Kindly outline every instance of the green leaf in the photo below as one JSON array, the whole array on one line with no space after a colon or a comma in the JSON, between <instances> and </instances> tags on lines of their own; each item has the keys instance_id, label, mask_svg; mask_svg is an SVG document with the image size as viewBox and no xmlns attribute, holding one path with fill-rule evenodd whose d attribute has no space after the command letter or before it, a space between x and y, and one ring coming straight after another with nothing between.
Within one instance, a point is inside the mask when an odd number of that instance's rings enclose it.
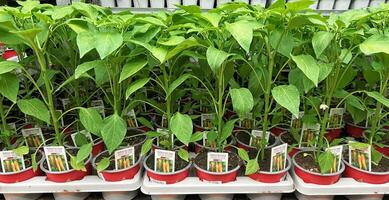
<instances>
[{"instance_id":1,"label":"green leaf","mask_svg":"<svg viewBox=\"0 0 389 200\"><path fill-rule=\"evenodd\" d=\"M137 117L137 121L142 125L147 127L152 130L154 129L152 122L150 122L150 121L143 117Z\"/></svg>"},{"instance_id":2,"label":"green leaf","mask_svg":"<svg viewBox=\"0 0 389 200\"><path fill-rule=\"evenodd\" d=\"M4 74L0 74L0 94L5 97L12 101L12 102L16 103L19 90L19 81L18 77L14 74L10 73L6 73Z\"/></svg>"},{"instance_id":3,"label":"green leaf","mask_svg":"<svg viewBox=\"0 0 389 200\"><path fill-rule=\"evenodd\" d=\"M272 95L274 99L277 103L291 112L294 116L298 118L300 101L300 98L298 89L293 85L280 85L282 86L277 86L272 89Z\"/></svg>"},{"instance_id":4,"label":"green leaf","mask_svg":"<svg viewBox=\"0 0 389 200\"><path fill-rule=\"evenodd\" d=\"M25 155L29 153L29 148L26 146L21 146L17 148L12 150L13 152L20 156L21 156Z\"/></svg>"},{"instance_id":5,"label":"green leaf","mask_svg":"<svg viewBox=\"0 0 389 200\"><path fill-rule=\"evenodd\" d=\"M165 48L152 46L147 43L145 43L141 41L133 40L129 40L129 42L131 42L135 44L137 44L145 48L157 59L162 63L165 61L166 57L166 56L168 52Z\"/></svg>"},{"instance_id":6,"label":"green leaf","mask_svg":"<svg viewBox=\"0 0 389 200\"><path fill-rule=\"evenodd\" d=\"M18 68L22 68L22 67L19 63L12 61L3 61L1 62L0 63L0 75L6 73L13 71L13 70Z\"/></svg>"},{"instance_id":7,"label":"green leaf","mask_svg":"<svg viewBox=\"0 0 389 200\"><path fill-rule=\"evenodd\" d=\"M141 148L141 156L146 155L151 149L153 141L153 139L147 139L144 143Z\"/></svg>"},{"instance_id":8,"label":"green leaf","mask_svg":"<svg viewBox=\"0 0 389 200\"><path fill-rule=\"evenodd\" d=\"M223 63L231 54L229 54L212 46L210 46L207 50L206 55L208 63L211 68L213 72L215 72L220 68Z\"/></svg>"},{"instance_id":9,"label":"green leaf","mask_svg":"<svg viewBox=\"0 0 389 200\"><path fill-rule=\"evenodd\" d=\"M167 27L164 23L164 22L159 19L155 18L156 17L152 17L148 16L150 17L142 17L138 18L138 20L143 22L152 24L157 26L166 27Z\"/></svg>"},{"instance_id":10,"label":"green leaf","mask_svg":"<svg viewBox=\"0 0 389 200\"><path fill-rule=\"evenodd\" d=\"M259 165L256 159L252 159L248 161L246 166L245 175L248 175L253 174L259 171L260 167L259 169Z\"/></svg>"},{"instance_id":11,"label":"green leaf","mask_svg":"<svg viewBox=\"0 0 389 200\"><path fill-rule=\"evenodd\" d=\"M373 35L362 43L361 45L360 43L360 49L364 54L369 55L377 53L384 53L389 54L389 36L379 35Z\"/></svg>"},{"instance_id":12,"label":"green leaf","mask_svg":"<svg viewBox=\"0 0 389 200\"><path fill-rule=\"evenodd\" d=\"M12 33L16 35L22 39L25 43L31 47L35 46L36 44L36 43L35 39L38 34L43 30L39 28L32 28L34 29L29 29L17 31L9 31Z\"/></svg>"},{"instance_id":13,"label":"green leaf","mask_svg":"<svg viewBox=\"0 0 389 200\"><path fill-rule=\"evenodd\" d=\"M159 44L166 46L174 46L178 45L184 41L185 41L185 37L181 36L171 36L171 37L164 41L158 41Z\"/></svg>"},{"instance_id":14,"label":"green leaf","mask_svg":"<svg viewBox=\"0 0 389 200\"><path fill-rule=\"evenodd\" d=\"M92 151L92 144L90 143L86 144L85 144L81 146L77 153L76 158L77 163L83 163L83 161L87 159L90 155Z\"/></svg>"},{"instance_id":15,"label":"green leaf","mask_svg":"<svg viewBox=\"0 0 389 200\"><path fill-rule=\"evenodd\" d=\"M76 157L75 157L71 155L69 155L70 157L70 164L73 169L77 170L86 171L86 170L85 166L83 162L77 162Z\"/></svg>"},{"instance_id":16,"label":"green leaf","mask_svg":"<svg viewBox=\"0 0 389 200\"><path fill-rule=\"evenodd\" d=\"M234 23L228 24L226 24L226 28L240 45L247 53L249 53L251 44L253 37L253 29L251 25L246 21L242 21L242 20Z\"/></svg>"},{"instance_id":17,"label":"green leaf","mask_svg":"<svg viewBox=\"0 0 389 200\"><path fill-rule=\"evenodd\" d=\"M167 53L166 56L165 60L168 60L172 58L185 50L190 48L193 47L198 46L200 45L196 39L192 37L190 38L189 38L179 44L174 48Z\"/></svg>"},{"instance_id":18,"label":"green leaf","mask_svg":"<svg viewBox=\"0 0 389 200\"><path fill-rule=\"evenodd\" d=\"M371 148L371 160L373 164L378 165L382 159L383 157L384 156L380 153L382 152L377 151L375 148Z\"/></svg>"},{"instance_id":19,"label":"green leaf","mask_svg":"<svg viewBox=\"0 0 389 200\"><path fill-rule=\"evenodd\" d=\"M86 130L100 137L101 135L100 131L101 131L103 123L103 120L99 113L96 109L92 108L80 108L79 115L79 117L80 121Z\"/></svg>"},{"instance_id":20,"label":"green leaf","mask_svg":"<svg viewBox=\"0 0 389 200\"><path fill-rule=\"evenodd\" d=\"M166 99L173 93L175 89L189 78L191 77L191 74L184 74L182 75L171 83L169 87L166 95Z\"/></svg>"},{"instance_id":21,"label":"green leaf","mask_svg":"<svg viewBox=\"0 0 389 200\"><path fill-rule=\"evenodd\" d=\"M190 139L191 142L196 142L201 140L202 138L203 140L204 133L202 132L198 132L194 133L191 137L191 141Z\"/></svg>"},{"instance_id":22,"label":"green leaf","mask_svg":"<svg viewBox=\"0 0 389 200\"><path fill-rule=\"evenodd\" d=\"M140 79L134 82L127 88L126 93L126 99L128 99L131 95L132 94L136 91L144 87L144 85L145 85L149 82L150 78L142 78L144 79Z\"/></svg>"},{"instance_id":23,"label":"green leaf","mask_svg":"<svg viewBox=\"0 0 389 200\"><path fill-rule=\"evenodd\" d=\"M104 142L110 154L118 147L119 147L123 140L127 132L126 122L118 115L117 114L113 114L105 120L104 121L104 125L101 131Z\"/></svg>"},{"instance_id":24,"label":"green leaf","mask_svg":"<svg viewBox=\"0 0 389 200\"><path fill-rule=\"evenodd\" d=\"M384 105L385 106L389 108L389 99L385 98L383 95L375 91L371 92L366 92L366 93L369 97L373 98L377 101Z\"/></svg>"},{"instance_id":25,"label":"green leaf","mask_svg":"<svg viewBox=\"0 0 389 200\"><path fill-rule=\"evenodd\" d=\"M296 11L294 12L304 10L309 8L315 1L311 0L296 0L294 1L288 1L288 3L286 3L286 7L291 10Z\"/></svg>"},{"instance_id":26,"label":"green leaf","mask_svg":"<svg viewBox=\"0 0 389 200\"><path fill-rule=\"evenodd\" d=\"M120 78L119 83L120 83L124 80L130 77L139 71L144 67L147 65L147 60L142 58L139 58L132 60L128 63L124 65L123 69L120 75Z\"/></svg>"},{"instance_id":27,"label":"green leaf","mask_svg":"<svg viewBox=\"0 0 389 200\"><path fill-rule=\"evenodd\" d=\"M317 86L319 81L319 78L320 68L316 61L312 56L308 55L301 55L297 56L292 56L293 61L294 61L299 69L304 73L306 77L312 81L315 86Z\"/></svg>"},{"instance_id":28,"label":"green leaf","mask_svg":"<svg viewBox=\"0 0 389 200\"><path fill-rule=\"evenodd\" d=\"M334 34L330 32L320 31L315 33L312 39L312 45L314 49L316 56L318 59L323 52L328 46L331 42L334 36Z\"/></svg>"},{"instance_id":29,"label":"green leaf","mask_svg":"<svg viewBox=\"0 0 389 200\"><path fill-rule=\"evenodd\" d=\"M123 42L123 38L121 34L116 32L96 32L94 36L95 43L95 47L100 56L101 60L105 58L121 46Z\"/></svg>"},{"instance_id":30,"label":"green leaf","mask_svg":"<svg viewBox=\"0 0 389 200\"><path fill-rule=\"evenodd\" d=\"M318 160L320 168L321 173L329 173L333 165L333 162L335 157L330 151L326 151L324 152L319 154Z\"/></svg>"},{"instance_id":31,"label":"green leaf","mask_svg":"<svg viewBox=\"0 0 389 200\"><path fill-rule=\"evenodd\" d=\"M296 45L295 39L292 34L286 33L282 33L282 31L273 31L270 36L270 42L271 46L275 49L277 49L277 52L287 57L290 57L293 49Z\"/></svg>"},{"instance_id":32,"label":"green leaf","mask_svg":"<svg viewBox=\"0 0 389 200\"><path fill-rule=\"evenodd\" d=\"M188 162L189 162L189 155L188 151L184 150L186 149L180 148L178 152L178 156L182 159Z\"/></svg>"},{"instance_id":33,"label":"green leaf","mask_svg":"<svg viewBox=\"0 0 389 200\"><path fill-rule=\"evenodd\" d=\"M234 126L236 122L239 119L234 119L227 121L224 125L222 129L222 133L218 139L218 143L221 144L225 141L226 141L228 137L230 137L234 128Z\"/></svg>"},{"instance_id":34,"label":"green leaf","mask_svg":"<svg viewBox=\"0 0 389 200\"><path fill-rule=\"evenodd\" d=\"M242 159L247 162L249 162L250 158L249 160L249 156L246 150L241 148L238 148L238 154L240 157Z\"/></svg>"},{"instance_id":35,"label":"green leaf","mask_svg":"<svg viewBox=\"0 0 389 200\"><path fill-rule=\"evenodd\" d=\"M188 145L191 140L191 138L193 130L193 125L192 120L189 115L181 114L180 112L176 112L171 118L170 123L170 128L172 132L177 138L179 141L186 145Z\"/></svg>"},{"instance_id":36,"label":"green leaf","mask_svg":"<svg viewBox=\"0 0 389 200\"><path fill-rule=\"evenodd\" d=\"M75 70L75 78L77 79L90 70L94 68L101 67L105 67L104 61L100 60L93 60L95 61L85 62L77 66Z\"/></svg>"},{"instance_id":37,"label":"green leaf","mask_svg":"<svg viewBox=\"0 0 389 200\"><path fill-rule=\"evenodd\" d=\"M83 31L78 34L76 40L80 55L80 59L81 58L87 53L93 49L95 48L95 41L94 34L96 33L88 31Z\"/></svg>"},{"instance_id":38,"label":"green leaf","mask_svg":"<svg viewBox=\"0 0 389 200\"><path fill-rule=\"evenodd\" d=\"M222 17L218 14L216 13L204 12L206 13L202 13L197 16L199 16L204 19L211 23L214 27L218 27L219 25L219 23Z\"/></svg>"},{"instance_id":39,"label":"green leaf","mask_svg":"<svg viewBox=\"0 0 389 200\"><path fill-rule=\"evenodd\" d=\"M110 164L110 159L106 157L104 157L104 158L100 160L97 164L96 169L99 173L100 172L108 168Z\"/></svg>"},{"instance_id":40,"label":"green leaf","mask_svg":"<svg viewBox=\"0 0 389 200\"><path fill-rule=\"evenodd\" d=\"M50 114L48 109L44 103L40 100L36 98L32 98L34 99L23 99L18 101L17 104L19 108L24 114L32 116L45 122L49 124L51 124L50 121Z\"/></svg>"},{"instance_id":41,"label":"green leaf","mask_svg":"<svg viewBox=\"0 0 389 200\"><path fill-rule=\"evenodd\" d=\"M248 113L253 109L254 103L253 97L250 91L246 88L241 88L237 89L231 89L230 91L230 95L232 100L233 110L239 114L241 116Z\"/></svg>"}]
</instances>

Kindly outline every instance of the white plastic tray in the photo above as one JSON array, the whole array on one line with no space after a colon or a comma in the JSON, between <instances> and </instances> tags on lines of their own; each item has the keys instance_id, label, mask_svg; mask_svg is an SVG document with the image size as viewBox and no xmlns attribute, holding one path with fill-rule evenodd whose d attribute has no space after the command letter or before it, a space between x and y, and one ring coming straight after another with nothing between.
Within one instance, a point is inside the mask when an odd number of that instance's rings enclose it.
<instances>
[{"instance_id":1,"label":"white plastic tray","mask_svg":"<svg viewBox=\"0 0 389 200\"><path fill-rule=\"evenodd\" d=\"M100 179L97 175L93 175L87 176L82 180L63 183L57 183L46 180L46 176L41 176L35 177L29 180L22 182L10 184L0 183L0 193L50 193L73 192L101 192L124 191L133 191L139 189L141 185L142 179L142 174L141 169L136 176L131 180L125 180L117 182L107 182Z\"/></svg>"},{"instance_id":2,"label":"white plastic tray","mask_svg":"<svg viewBox=\"0 0 389 200\"><path fill-rule=\"evenodd\" d=\"M253 193L290 193L294 191L293 181L289 173L284 180L278 183L264 183L258 182L253 180L248 177L237 177L237 180L233 182L221 184L209 183L200 181L198 177L189 177L182 181L178 183L172 184L163 184L157 183L150 181L146 174L145 174L143 178L143 183L141 187L141 191L145 194L152 195L175 194L176 195L180 194L184 195L189 194L231 194L246 193L244 194Z\"/></svg>"},{"instance_id":3,"label":"white plastic tray","mask_svg":"<svg viewBox=\"0 0 389 200\"><path fill-rule=\"evenodd\" d=\"M389 183L383 184L371 184L359 182L351 178L347 178L343 177L336 183L331 185L321 185L306 183L300 178L295 174L293 170L291 170L290 173L292 177L297 191L305 195L356 195L379 194L389 194Z\"/></svg>"}]
</instances>

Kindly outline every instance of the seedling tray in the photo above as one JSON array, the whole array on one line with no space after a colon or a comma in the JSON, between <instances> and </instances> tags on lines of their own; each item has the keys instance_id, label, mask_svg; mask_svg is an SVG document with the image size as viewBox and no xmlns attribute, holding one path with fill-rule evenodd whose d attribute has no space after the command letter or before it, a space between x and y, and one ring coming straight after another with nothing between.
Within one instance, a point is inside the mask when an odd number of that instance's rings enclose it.
<instances>
[{"instance_id":1,"label":"seedling tray","mask_svg":"<svg viewBox=\"0 0 389 200\"><path fill-rule=\"evenodd\" d=\"M133 191L139 189L141 185L142 181L142 174L141 169L136 176L131 180L125 180L117 182L107 182L100 179L97 175L93 175L87 176L82 180L63 183L57 183L46 180L46 176L38 176L26 181L12 184L8 184L0 183L0 193L51 193L74 192L103 192L126 191Z\"/></svg>"},{"instance_id":2,"label":"seedling tray","mask_svg":"<svg viewBox=\"0 0 389 200\"><path fill-rule=\"evenodd\" d=\"M314 184L306 183L300 178L295 174L293 170L291 170L290 173L292 177L297 191L305 195L357 195L380 194L389 194L389 183L383 184L371 184L359 182L351 178L342 177L337 183L330 185L318 185Z\"/></svg>"},{"instance_id":3,"label":"seedling tray","mask_svg":"<svg viewBox=\"0 0 389 200\"><path fill-rule=\"evenodd\" d=\"M205 182L199 180L199 178L192 175L184 180L178 183L172 184L165 184L157 183L150 181L146 174L145 174L143 178L143 182L141 187L141 191L145 194L152 195L175 194L176 195L201 194L237 194L242 193L246 194L251 193L290 193L295 190L291 176L287 174L284 180L278 183L263 183L255 181L245 176L239 176L236 181L228 183L221 184Z\"/></svg>"}]
</instances>

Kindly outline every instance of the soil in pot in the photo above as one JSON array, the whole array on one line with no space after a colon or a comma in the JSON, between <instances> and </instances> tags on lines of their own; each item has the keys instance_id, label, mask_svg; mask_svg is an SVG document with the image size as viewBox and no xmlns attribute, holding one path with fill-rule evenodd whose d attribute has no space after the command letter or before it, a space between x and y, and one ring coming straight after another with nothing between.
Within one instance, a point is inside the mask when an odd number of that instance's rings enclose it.
<instances>
[{"instance_id":1,"label":"soil in pot","mask_svg":"<svg viewBox=\"0 0 389 200\"><path fill-rule=\"evenodd\" d=\"M249 145L250 141L251 135L245 132L239 131L236 134L236 138L241 142L247 145ZM268 145L269 146L273 145L276 141L275 137L271 134L270 135ZM254 147L253 145L252 147Z\"/></svg>"},{"instance_id":2,"label":"soil in pot","mask_svg":"<svg viewBox=\"0 0 389 200\"><path fill-rule=\"evenodd\" d=\"M260 170L261 171L263 171L270 172L271 156L271 149L269 148L270 149L265 149L265 154L264 159L263 159L259 162ZM250 159L254 159L256 156L258 151L256 150L252 150L248 152L249 156ZM260 157L260 155L258 158L259 161Z\"/></svg>"},{"instance_id":3,"label":"soil in pot","mask_svg":"<svg viewBox=\"0 0 389 200\"><path fill-rule=\"evenodd\" d=\"M316 163L312 152L307 152L305 153L301 153L296 155L294 158L297 164L302 167L302 168L311 172L320 173L320 166Z\"/></svg>"},{"instance_id":4,"label":"soil in pot","mask_svg":"<svg viewBox=\"0 0 389 200\"><path fill-rule=\"evenodd\" d=\"M35 152L30 152L29 154L22 156L24 157L25 169L27 169L32 166L32 162L31 159L32 161L31 155ZM36 156L36 161L39 162L42 158L43 154L42 156L42 153L37 153ZM1 164L0 167L0 171L3 172L3 169Z\"/></svg>"},{"instance_id":5,"label":"soil in pot","mask_svg":"<svg viewBox=\"0 0 389 200\"><path fill-rule=\"evenodd\" d=\"M188 166L188 162L184 160L182 160L177 154L175 157L175 168L174 168L176 172L183 169ZM146 162L147 167L150 169L154 170L154 156L149 156Z\"/></svg>"},{"instance_id":6,"label":"soil in pot","mask_svg":"<svg viewBox=\"0 0 389 200\"><path fill-rule=\"evenodd\" d=\"M294 137L290 134L288 133L283 134L281 136L281 140L289 145L298 144L298 140L297 142Z\"/></svg>"},{"instance_id":7,"label":"soil in pot","mask_svg":"<svg viewBox=\"0 0 389 200\"><path fill-rule=\"evenodd\" d=\"M141 147L146 138L146 135L136 135L138 136L131 137L127 137L123 140L122 145L123 146L127 146L129 147L134 146L135 154L135 156L139 156L139 155L141 151Z\"/></svg>"},{"instance_id":8,"label":"soil in pot","mask_svg":"<svg viewBox=\"0 0 389 200\"><path fill-rule=\"evenodd\" d=\"M376 165L372 163L371 166L371 171L374 172L389 172L389 158L384 156L383 156L379 164L377 165ZM344 160L347 162L349 162L349 151L344 151L343 156Z\"/></svg>"},{"instance_id":9,"label":"soil in pot","mask_svg":"<svg viewBox=\"0 0 389 200\"><path fill-rule=\"evenodd\" d=\"M195 164L202 169L207 170L207 151L201 151L196 157L196 158L194 161ZM228 171L234 170L240 163L240 161L239 157L235 154L228 152L226 153L229 153L228 166Z\"/></svg>"}]
</instances>

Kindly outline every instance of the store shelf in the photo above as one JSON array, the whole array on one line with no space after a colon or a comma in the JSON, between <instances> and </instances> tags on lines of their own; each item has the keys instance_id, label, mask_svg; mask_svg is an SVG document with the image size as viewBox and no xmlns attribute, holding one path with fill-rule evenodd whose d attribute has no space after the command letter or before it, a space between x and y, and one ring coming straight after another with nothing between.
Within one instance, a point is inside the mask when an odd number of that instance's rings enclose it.
<instances>
[{"instance_id":1,"label":"store shelf","mask_svg":"<svg viewBox=\"0 0 389 200\"><path fill-rule=\"evenodd\" d=\"M141 171L131 180L127 180L116 182L108 182L104 181L95 175L86 176L83 180L69 182L63 183L57 183L46 180L46 176L35 177L29 180L23 182L11 184L0 183L0 193L51 193L74 192L103 192L126 191L133 191L139 189L141 185L142 181Z\"/></svg>"},{"instance_id":2,"label":"store shelf","mask_svg":"<svg viewBox=\"0 0 389 200\"><path fill-rule=\"evenodd\" d=\"M242 194L265 193L290 193L294 191L294 187L293 182L291 177L288 173L284 180L278 183L271 183L273 184L257 182L253 180L248 177L243 176L241 177L237 177L237 180L233 182L221 184L209 183L200 181L198 177L189 177L182 181L178 183L174 184L163 184L157 183L150 181L146 174L144 175L141 190L144 194L153 195L173 194L176 195L199 194L237 194L242 193Z\"/></svg>"},{"instance_id":3,"label":"store shelf","mask_svg":"<svg viewBox=\"0 0 389 200\"><path fill-rule=\"evenodd\" d=\"M314 184L306 183L300 178L291 170L290 173L293 179L296 190L301 193L305 195L357 195L380 194L389 194L389 183L383 184L371 184L359 182L351 178L347 178L343 177L336 183L331 185L318 185Z\"/></svg>"}]
</instances>

